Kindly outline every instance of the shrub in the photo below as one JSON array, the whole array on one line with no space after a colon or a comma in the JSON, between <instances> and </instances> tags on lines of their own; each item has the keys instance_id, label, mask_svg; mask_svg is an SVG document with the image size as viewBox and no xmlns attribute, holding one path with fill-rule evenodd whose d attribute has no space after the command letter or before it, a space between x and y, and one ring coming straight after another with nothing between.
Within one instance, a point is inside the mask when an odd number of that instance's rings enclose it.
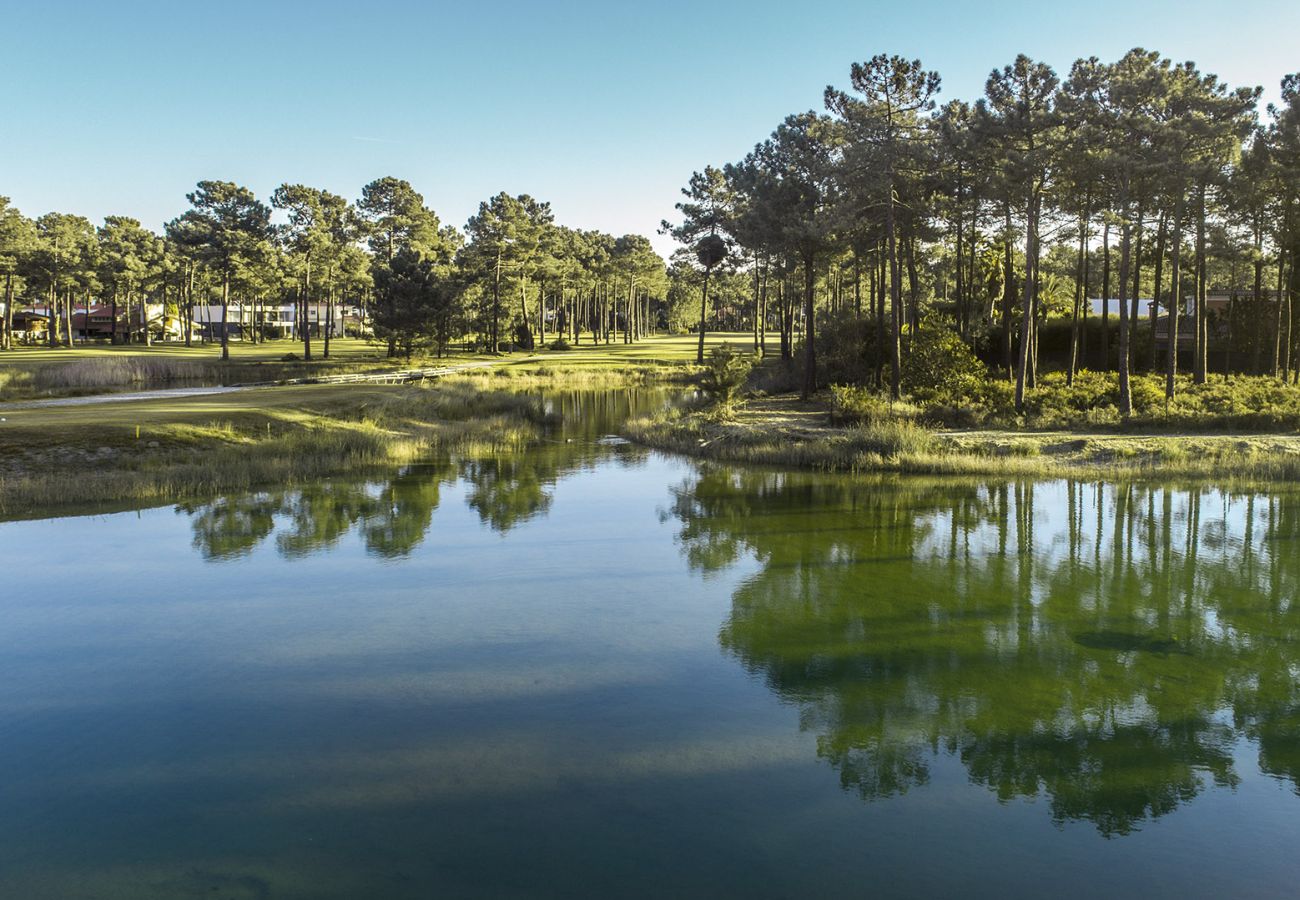
<instances>
[{"instance_id":1,"label":"shrub","mask_svg":"<svg viewBox=\"0 0 1300 900\"><path fill-rule=\"evenodd\" d=\"M912 335L909 349L903 361L901 374L903 389L920 401L926 403L938 401L953 403L980 397L988 380L987 369L956 333L947 328L926 323Z\"/></svg>"},{"instance_id":2,"label":"shrub","mask_svg":"<svg viewBox=\"0 0 1300 900\"><path fill-rule=\"evenodd\" d=\"M871 380L875 341L875 324L873 319L849 314L840 315L821 326L816 348L820 383L845 384L864 384Z\"/></svg>"},{"instance_id":3,"label":"shrub","mask_svg":"<svg viewBox=\"0 0 1300 900\"><path fill-rule=\"evenodd\" d=\"M862 424L851 433L850 439L856 451L876 454L888 458L904 454L924 454L935 450L936 440L934 433L921 425L906 419L889 419Z\"/></svg>"},{"instance_id":4,"label":"shrub","mask_svg":"<svg viewBox=\"0 0 1300 900\"><path fill-rule=\"evenodd\" d=\"M702 388L719 403L726 404L731 402L744 384L754 364L753 356L734 349L728 344L724 344L711 350L701 382Z\"/></svg>"},{"instance_id":5,"label":"shrub","mask_svg":"<svg viewBox=\"0 0 1300 900\"><path fill-rule=\"evenodd\" d=\"M832 394L831 415L833 421L838 424L854 424L879 422L890 418L890 406L888 398L883 394L868 388L855 385L832 385L830 389Z\"/></svg>"},{"instance_id":6,"label":"shrub","mask_svg":"<svg viewBox=\"0 0 1300 900\"><path fill-rule=\"evenodd\" d=\"M548 344L548 349L552 351L568 351L572 350L572 346L564 338L560 338Z\"/></svg>"}]
</instances>

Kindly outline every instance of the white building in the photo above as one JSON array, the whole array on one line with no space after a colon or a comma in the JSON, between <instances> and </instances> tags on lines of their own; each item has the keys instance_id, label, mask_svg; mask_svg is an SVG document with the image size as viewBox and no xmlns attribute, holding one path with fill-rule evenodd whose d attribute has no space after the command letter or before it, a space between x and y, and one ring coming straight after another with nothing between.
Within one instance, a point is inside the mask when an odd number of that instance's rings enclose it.
<instances>
[{"instance_id":1,"label":"white building","mask_svg":"<svg viewBox=\"0 0 1300 900\"><path fill-rule=\"evenodd\" d=\"M259 326L267 337L287 337L297 339L302 337L297 307L293 304L280 304L256 305L230 302L227 312L227 328L230 338L241 339L247 330L251 335ZM334 305L332 320L326 303L312 303L307 308L307 320L312 338L323 336L327 327L332 338L344 336L346 323L358 321L358 311L352 306ZM221 333L222 311L220 304L194 304L193 309L193 322L196 335L219 339Z\"/></svg>"}]
</instances>

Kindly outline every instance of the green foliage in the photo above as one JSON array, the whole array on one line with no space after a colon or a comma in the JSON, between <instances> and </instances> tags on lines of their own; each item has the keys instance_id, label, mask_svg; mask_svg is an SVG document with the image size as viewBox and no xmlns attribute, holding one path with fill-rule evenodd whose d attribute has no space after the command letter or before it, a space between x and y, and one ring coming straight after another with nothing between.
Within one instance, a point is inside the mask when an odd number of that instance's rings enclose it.
<instances>
[{"instance_id":1,"label":"green foliage","mask_svg":"<svg viewBox=\"0 0 1300 900\"><path fill-rule=\"evenodd\" d=\"M919 455L932 452L936 445L936 437L933 431L914 421L902 418L864 423L849 433L849 438L857 452L877 454L886 458L893 458L902 455Z\"/></svg>"},{"instance_id":2,"label":"green foliage","mask_svg":"<svg viewBox=\"0 0 1300 900\"><path fill-rule=\"evenodd\" d=\"M830 387L832 397L831 406L832 421L838 424L856 424L883 421L893 417L892 407L887 394L860 385L842 384L835 384Z\"/></svg>"},{"instance_id":3,"label":"green foliage","mask_svg":"<svg viewBox=\"0 0 1300 900\"><path fill-rule=\"evenodd\" d=\"M725 405L731 402L744 384L754 364L753 355L734 349L728 343L712 349L707 359L706 367L701 380L701 386L706 392L721 404Z\"/></svg>"},{"instance_id":4,"label":"green foliage","mask_svg":"<svg viewBox=\"0 0 1300 900\"><path fill-rule=\"evenodd\" d=\"M830 318L824 325L818 338L819 382L833 384L864 384L871 380L876 332L875 320L848 314Z\"/></svg>"},{"instance_id":5,"label":"green foliage","mask_svg":"<svg viewBox=\"0 0 1300 900\"><path fill-rule=\"evenodd\" d=\"M422 339L432 336L440 352L445 348L449 334L449 322L456 295L456 287L433 261L419 256L412 250L400 250L390 263L375 267L375 301L372 313L377 335L392 340L409 358L416 343Z\"/></svg>"},{"instance_id":6,"label":"green foliage","mask_svg":"<svg viewBox=\"0 0 1300 900\"><path fill-rule=\"evenodd\" d=\"M911 338L910 346L902 364L902 383L904 391L923 402L941 399L947 402L966 400L982 396L988 377L986 368L957 334L945 327L925 323Z\"/></svg>"}]
</instances>

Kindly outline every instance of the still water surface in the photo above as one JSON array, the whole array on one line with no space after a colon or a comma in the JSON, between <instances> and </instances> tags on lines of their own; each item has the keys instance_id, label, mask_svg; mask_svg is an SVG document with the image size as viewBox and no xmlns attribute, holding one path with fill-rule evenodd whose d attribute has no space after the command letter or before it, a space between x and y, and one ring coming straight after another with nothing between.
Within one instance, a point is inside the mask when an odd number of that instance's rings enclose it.
<instances>
[{"instance_id":1,"label":"still water surface","mask_svg":"<svg viewBox=\"0 0 1300 900\"><path fill-rule=\"evenodd\" d=\"M601 439L628 413L661 399L637 392L556 399L568 424L526 453L474 455L295 491L237 495L183 507L0 524L0 896L30 898L423 898L437 896L1066 896L1274 897L1294 894L1300 881L1300 494L1086 483L852 479L700 464Z\"/></svg>"}]
</instances>

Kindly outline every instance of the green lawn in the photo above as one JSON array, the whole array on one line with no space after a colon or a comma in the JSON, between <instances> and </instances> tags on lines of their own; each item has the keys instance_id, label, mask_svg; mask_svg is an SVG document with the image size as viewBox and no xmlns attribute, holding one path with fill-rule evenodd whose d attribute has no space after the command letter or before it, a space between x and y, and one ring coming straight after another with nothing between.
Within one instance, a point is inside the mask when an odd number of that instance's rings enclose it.
<instances>
[{"instance_id":1,"label":"green lawn","mask_svg":"<svg viewBox=\"0 0 1300 900\"><path fill-rule=\"evenodd\" d=\"M308 385L249 389L225 394L43 407L29 409L0 407L0 454L38 447L103 445L120 446L139 440L164 439L176 434L177 426L204 426L214 423L229 423L238 428L278 428L311 422L314 417L355 413L367 404L376 403L403 390L401 386L369 385ZM541 351L498 356L499 366L539 371L552 367L565 370L595 370L660 363L677 365L693 363L698 339L692 335L656 337L633 344L582 344L569 351ZM0 354L0 361L25 366L115 354L154 355L210 361L217 348L163 345L155 347L92 347L67 349L27 348ZM233 360L243 363L271 361L300 346L286 341L254 345L231 344ZM384 362L382 347L357 340L335 341L336 359L361 362L369 358ZM742 347L752 346L749 334L708 334L705 345L712 347L727 343Z\"/></svg>"},{"instance_id":2,"label":"green lawn","mask_svg":"<svg viewBox=\"0 0 1300 900\"><path fill-rule=\"evenodd\" d=\"M0 366L30 367L93 358L109 358L127 356L139 356L205 362L220 361L220 344L195 344L191 347L169 342L151 346L92 344L70 347L22 346L0 353ZM278 361L289 352L302 356L302 342L286 340L276 340L258 344L231 341L229 345L232 362L257 362ZM358 361L369 359L382 360L386 352L385 345L354 338L331 340L331 359ZM313 356L319 358L323 350L322 342L313 340Z\"/></svg>"},{"instance_id":3,"label":"green lawn","mask_svg":"<svg viewBox=\"0 0 1300 900\"><path fill-rule=\"evenodd\" d=\"M584 342L567 351L554 351L542 349L530 354L519 353L504 358L505 364L534 367L540 363L568 367L608 367L621 365L691 364L695 362L698 344L698 335L660 335L630 344L618 342L607 344L591 344L588 336L584 335ZM737 333L706 333L706 349L727 344L745 350L753 348L753 338L749 332Z\"/></svg>"},{"instance_id":4,"label":"green lawn","mask_svg":"<svg viewBox=\"0 0 1300 900\"><path fill-rule=\"evenodd\" d=\"M276 428L307 424L320 415L361 412L366 405L380 402L405 390L404 386L376 385L306 385L247 389L224 394L20 409L0 409L0 454L53 446L120 446L173 436L178 426L203 426L220 423L239 428Z\"/></svg>"},{"instance_id":5,"label":"green lawn","mask_svg":"<svg viewBox=\"0 0 1300 900\"><path fill-rule=\"evenodd\" d=\"M588 335L583 335L583 342L568 351L539 350L533 353L518 352L501 357L506 364L535 363L539 360L562 362L567 365L608 365L628 361L639 363L689 363L694 361L698 339L694 334L657 336L631 344L615 343L593 345ZM194 344L191 348L177 343L160 343L148 348L141 345L78 345L70 348L18 347L0 354L0 366L31 367L90 358L133 356L211 362L220 360L220 344ZM258 344L233 341L229 343L231 360L237 363L278 362L287 354L303 355L300 341L276 340ZM331 340L331 360L338 362L369 362L403 365L405 360L387 360L385 344L354 338ZM751 333L720 333L706 334L707 348L727 343L742 348L751 348L753 344ZM313 342L314 361L321 361L322 343L318 340ZM453 351L450 356L456 359L483 357Z\"/></svg>"}]
</instances>

